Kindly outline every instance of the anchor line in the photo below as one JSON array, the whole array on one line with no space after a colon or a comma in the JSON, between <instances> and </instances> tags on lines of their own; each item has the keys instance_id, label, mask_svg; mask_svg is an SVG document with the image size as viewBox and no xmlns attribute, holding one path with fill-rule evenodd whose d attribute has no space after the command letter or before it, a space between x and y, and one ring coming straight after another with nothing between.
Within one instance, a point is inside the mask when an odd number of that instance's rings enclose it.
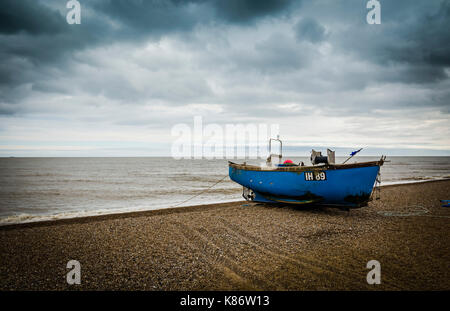
<instances>
[{"instance_id":1,"label":"anchor line","mask_svg":"<svg viewBox=\"0 0 450 311\"><path fill-rule=\"evenodd\" d=\"M206 192L221 182L226 178L228 177L228 174L226 175L218 181L213 184L207 188L206 188L200 192L191 197L184 201L178 203L178 204L171 206L172 207L176 207L189 201L202 194Z\"/></svg>"},{"instance_id":2,"label":"anchor line","mask_svg":"<svg viewBox=\"0 0 450 311\"><path fill-rule=\"evenodd\" d=\"M448 215L438 215L430 214L430 212L427 208L422 205L414 205L410 206L406 206L407 210L405 211L378 211L377 214L387 217L406 217L415 216L445 218L450 218L450 216Z\"/></svg>"}]
</instances>

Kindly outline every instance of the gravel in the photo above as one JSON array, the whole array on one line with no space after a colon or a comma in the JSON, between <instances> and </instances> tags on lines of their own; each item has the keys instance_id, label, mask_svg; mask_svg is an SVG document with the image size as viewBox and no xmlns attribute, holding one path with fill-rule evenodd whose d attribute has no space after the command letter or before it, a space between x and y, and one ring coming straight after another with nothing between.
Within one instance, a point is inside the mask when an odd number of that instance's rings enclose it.
<instances>
[{"instance_id":1,"label":"gravel","mask_svg":"<svg viewBox=\"0 0 450 311\"><path fill-rule=\"evenodd\" d=\"M299 207L238 202L112 215L89 217L0 227L0 290L450 290L450 209L441 207L439 199L450 199L450 181L432 182L382 187L381 200L373 201L366 207L348 212L333 208L317 207ZM67 262L74 259L81 263L81 285L68 285L66 281ZM369 270L365 265L373 258L381 263L381 285L369 285L365 279ZM414 214L418 207L428 210L424 213Z\"/></svg>"}]
</instances>

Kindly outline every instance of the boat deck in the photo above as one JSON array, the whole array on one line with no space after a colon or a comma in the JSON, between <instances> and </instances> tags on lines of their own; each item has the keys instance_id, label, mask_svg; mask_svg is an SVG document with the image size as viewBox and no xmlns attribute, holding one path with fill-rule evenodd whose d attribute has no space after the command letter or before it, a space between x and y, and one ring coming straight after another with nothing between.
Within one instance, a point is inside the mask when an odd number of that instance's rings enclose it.
<instances>
[{"instance_id":1,"label":"boat deck","mask_svg":"<svg viewBox=\"0 0 450 311\"><path fill-rule=\"evenodd\" d=\"M327 170L346 169L353 168L375 166L382 166L384 162L381 158L380 160L376 161L365 162L345 164L331 164L312 166L300 166L300 165L273 167L265 167L243 163L244 164L239 164L229 161L229 167L242 170L253 171L283 171L294 172L313 171L320 170L318 171Z\"/></svg>"}]
</instances>

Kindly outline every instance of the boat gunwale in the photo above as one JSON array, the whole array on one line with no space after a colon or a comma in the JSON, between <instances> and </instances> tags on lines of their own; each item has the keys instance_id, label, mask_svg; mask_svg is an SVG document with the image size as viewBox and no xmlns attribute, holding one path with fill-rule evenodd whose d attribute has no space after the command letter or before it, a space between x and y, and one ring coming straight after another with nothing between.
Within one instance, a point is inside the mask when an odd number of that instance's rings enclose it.
<instances>
[{"instance_id":1,"label":"boat gunwale","mask_svg":"<svg viewBox=\"0 0 450 311\"><path fill-rule=\"evenodd\" d=\"M384 162L382 159L377 161L361 162L357 163L341 164L331 164L316 166L290 166L271 168L262 167L254 165L245 164L240 164L228 161L229 167L242 170L251 171L257 171L280 172L292 172L315 171L332 170L343 169L347 169L365 167L378 166L382 166Z\"/></svg>"}]
</instances>

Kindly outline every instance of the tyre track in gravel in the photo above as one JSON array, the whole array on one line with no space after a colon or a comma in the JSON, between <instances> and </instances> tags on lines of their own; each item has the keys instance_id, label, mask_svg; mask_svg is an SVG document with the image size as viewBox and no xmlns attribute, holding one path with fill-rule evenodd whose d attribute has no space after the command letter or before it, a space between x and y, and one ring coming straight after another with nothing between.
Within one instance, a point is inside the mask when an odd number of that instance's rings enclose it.
<instances>
[{"instance_id":1,"label":"tyre track in gravel","mask_svg":"<svg viewBox=\"0 0 450 311\"><path fill-rule=\"evenodd\" d=\"M348 279L353 281L362 279L365 283L365 276L364 269L361 270L361 274L359 274L353 270L346 269L342 270L333 266L329 266L330 263L320 260L320 257L315 257L313 261L311 259L296 253L295 256L301 258L311 264L316 266L316 262L322 265L321 267L325 266L334 271L340 275L345 275L344 272L350 275L353 275L354 279ZM382 217L375 217L371 214L364 214L368 211L366 210L361 214L353 214L357 217L358 225L370 226L370 229L377 227L377 221L382 220ZM319 215L314 213L316 219L314 222L320 221L333 226L333 227L340 226L345 226L352 225L352 223L345 223L350 220L355 220L346 217L337 219L341 222L329 221L330 217L332 220L335 217L328 214ZM383 279L383 285L395 289L402 289L402 287L395 284L396 280L394 279L387 279L385 275ZM284 228L281 232L288 232L293 229L289 226L286 226L284 222L280 221L277 225ZM358 229L354 230L341 230L335 234L357 234ZM303 238L321 238L322 234L310 234L310 235L299 236ZM276 247L276 243L272 243L276 252L284 252L288 257L293 255ZM234 226L236 230L240 230L243 232L242 228ZM249 235L250 238L255 238L256 243L258 243L258 239ZM352 254L348 254L348 258L352 258ZM370 216L370 220L366 218ZM324 234L325 236L330 234ZM341 251L345 252L345 249ZM371 288L368 285L367 288ZM325 219L321 218L325 217Z\"/></svg>"},{"instance_id":2,"label":"tyre track in gravel","mask_svg":"<svg viewBox=\"0 0 450 311\"><path fill-rule=\"evenodd\" d=\"M317 258L312 259L296 253L294 259L291 254L286 252L280 248L276 247L274 243L271 243L273 249L269 249L266 245L267 243L252 235L248 232L242 229L242 228L231 223L227 220L221 217L220 220L224 224L228 231L236 235L240 239L252 245L256 249L275 258L282 261L287 261L296 266L302 266L316 274L327 273L340 276L345 279L350 283L353 284L359 280L365 280L364 275L362 275L350 270L343 270L331 266L326 262ZM394 284L384 281L384 284L397 289L400 288ZM344 232L340 232L337 234L345 234L353 231L345 231ZM304 237L306 238L316 235L314 234Z\"/></svg>"},{"instance_id":3,"label":"tyre track in gravel","mask_svg":"<svg viewBox=\"0 0 450 311\"><path fill-rule=\"evenodd\" d=\"M242 288L248 290L262 290L274 285L268 282L262 278L258 272L252 268L247 266L245 267L245 271L237 265L235 260L226 252L222 252L222 250L218 245L211 241L211 237L207 237L196 229L189 226L183 223L178 222L179 229L182 234L184 239L191 249L195 249L201 252L208 252L207 256L202 257L212 268L222 272L225 277ZM191 241L198 241L199 239L205 247L202 247L197 243ZM223 254L221 256L210 251L213 250ZM281 289L277 287L276 289Z\"/></svg>"},{"instance_id":4,"label":"tyre track in gravel","mask_svg":"<svg viewBox=\"0 0 450 311\"><path fill-rule=\"evenodd\" d=\"M307 269L307 271L311 271L317 274L329 273L330 274L338 274L342 276L352 283L355 280L351 278L342 273L342 271L337 270L330 267L325 263L318 260L311 260L310 258L296 254L296 258L293 258L292 255L284 251L280 248L273 246L272 249L262 245L268 244L267 243L253 236L247 232L223 219L221 219L224 224L226 224L228 230L236 235L241 239L252 245L256 249L279 260L284 262L288 262L292 265L296 267L301 266Z\"/></svg>"},{"instance_id":5,"label":"tyre track in gravel","mask_svg":"<svg viewBox=\"0 0 450 311\"><path fill-rule=\"evenodd\" d=\"M267 243L256 237L239 227L234 225L229 221L224 218L234 217L226 214L223 216L218 217L224 229L229 233L237 237L237 241L243 241L260 251L267 256L272 258L271 262L276 261L284 264L288 264L298 269L299 265L300 266L306 269L302 270L307 273L311 273L316 275L320 275L325 273L342 275L348 282L353 283L357 280L361 279L361 275L353 273L355 279L352 278L346 275L340 270L334 270L323 262L319 261L322 264L317 265L317 261L312 260L304 256L300 256L296 254L296 256L301 258L301 260L291 258L292 254L283 251L279 248L274 247L274 251L265 246Z\"/></svg>"}]
</instances>

